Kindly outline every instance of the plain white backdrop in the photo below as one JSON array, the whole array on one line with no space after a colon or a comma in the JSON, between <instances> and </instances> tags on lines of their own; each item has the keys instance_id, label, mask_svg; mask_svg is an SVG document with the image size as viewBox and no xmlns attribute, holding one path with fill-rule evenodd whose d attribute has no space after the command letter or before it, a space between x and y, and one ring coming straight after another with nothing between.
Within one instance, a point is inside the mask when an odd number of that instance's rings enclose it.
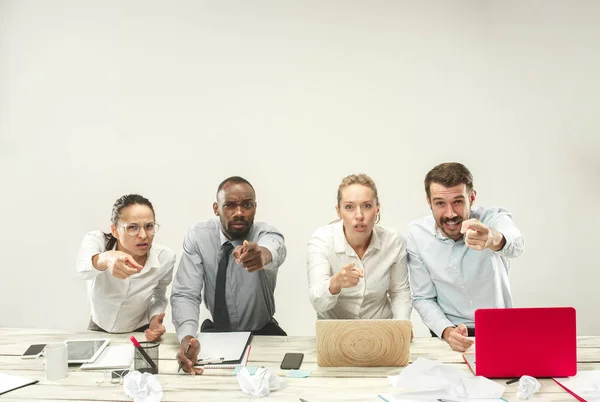
<instances>
[{"instance_id":1,"label":"plain white backdrop","mask_svg":"<svg viewBox=\"0 0 600 402\"><path fill-rule=\"evenodd\" d=\"M428 170L442 161L461 161L474 173L478 204L506 206L525 237L526 252L512 264L511 280L515 306L576 306L579 335L600 335L598 242L600 182L599 94L600 90L600 3L595 1L255 1L57 1L1 0L0 7L0 199L1 326L85 329L90 318L84 282L75 277L75 256L84 232L94 229L108 230L112 203L123 194L137 192L152 200L162 227L155 240L179 253L184 233L194 222L210 218L217 184L230 175L243 175L255 185L259 205L256 218L276 226L287 237L288 257L279 274L276 294L277 318L290 335L314 335L314 313L307 297L306 244L314 229L335 219L336 188L344 175L359 172L370 174L379 187L383 225L405 232L408 223L428 213L422 181ZM416 312L412 312L417 335L429 335Z\"/></svg>"}]
</instances>

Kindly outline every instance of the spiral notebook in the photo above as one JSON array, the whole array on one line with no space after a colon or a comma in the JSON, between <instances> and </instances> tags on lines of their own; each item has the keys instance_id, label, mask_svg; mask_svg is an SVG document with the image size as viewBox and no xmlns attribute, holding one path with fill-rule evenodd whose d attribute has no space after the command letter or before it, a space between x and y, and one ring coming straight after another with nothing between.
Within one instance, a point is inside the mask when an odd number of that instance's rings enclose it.
<instances>
[{"instance_id":1,"label":"spiral notebook","mask_svg":"<svg viewBox=\"0 0 600 402\"><path fill-rule=\"evenodd\" d=\"M245 350L244 353L244 357L240 363L236 364L208 364L201 366L205 369L232 369L244 367L246 366L248 361L251 349L251 345L248 345Z\"/></svg>"},{"instance_id":2,"label":"spiral notebook","mask_svg":"<svg viewBox=\"0 0 600 402\"><path fill-rule=\"evenodd\" d=\"M215 368L233 368L245 365L247 361L250 351L250 346L251 332L224 332L222 333L200 333L198 340L201 346L201 351L196 366L201 366L206 369Z\"/></svg>"}]
</instances>

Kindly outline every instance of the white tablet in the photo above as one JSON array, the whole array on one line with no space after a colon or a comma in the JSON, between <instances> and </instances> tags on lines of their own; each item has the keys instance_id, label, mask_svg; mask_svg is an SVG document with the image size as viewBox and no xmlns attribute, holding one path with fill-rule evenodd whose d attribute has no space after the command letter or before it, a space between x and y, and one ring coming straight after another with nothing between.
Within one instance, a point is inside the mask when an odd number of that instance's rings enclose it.
<instances>
[{"instance_id":1,"label":"white tablet","mask_svg":"<svg viewBox=\"0 0 600 402\"><path fill-rule=\"evenodd\" d=\"M107 346L111 339L92 339L90 340L68 340L64 342L67 344L68 356L68 363L90 363L94 362Z\"/></svg>"}]
</instances>

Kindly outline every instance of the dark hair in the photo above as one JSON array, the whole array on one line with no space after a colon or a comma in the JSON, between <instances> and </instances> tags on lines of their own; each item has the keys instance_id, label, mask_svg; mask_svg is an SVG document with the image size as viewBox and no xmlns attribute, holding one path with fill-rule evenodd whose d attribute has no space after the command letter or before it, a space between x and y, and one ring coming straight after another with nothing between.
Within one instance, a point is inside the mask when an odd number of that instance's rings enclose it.
<instances>
[{"instance_id":1,"label":"dark hair","mask_svg":"<svg viewBox=\"0 0 600 402\"><path fill-rule=\"evenodd\" d=\"M437 183L442 185L445 187L452 187L461 184L465 184L467 188L467 192L470 193L473 189L473 177L470 171L465 166L460 163L454 162L444 163L438 165L428 172L424 181L427 197L430 198L430 187L431 183Z\"/></svg>"},{"instance_id":2,"label":"dark hair","mask_svg":"<svg viewBox=\"0 0 600 402\"><path fill-rule=\"evenodd\" d=\"M220 183L217 190L217 196L218 198L218 194L223 188L227 183L241 184L245 184L249 185L252 189L255 192L254 188L251 183L242 177L238 176L231 176Z\"/></svg>"},{"instance_id":3,"label":"dark hair","mask_svg":"<svg viewBox=\"0 0 600 402\"><path fill-rule=\"evenodd\" d=\"M136 194L129 194L123 196L116 200L112 208L111 221L112 224L117 225L120 216L123 209L132 205L145 205L149 207L152 211L153 215L155 215L154 209L150 201L146 198L140 195ZM108 251L112 249L118 240L110 233L104 233L106 241L106 250Z\"/></svg>"}]
</instances>

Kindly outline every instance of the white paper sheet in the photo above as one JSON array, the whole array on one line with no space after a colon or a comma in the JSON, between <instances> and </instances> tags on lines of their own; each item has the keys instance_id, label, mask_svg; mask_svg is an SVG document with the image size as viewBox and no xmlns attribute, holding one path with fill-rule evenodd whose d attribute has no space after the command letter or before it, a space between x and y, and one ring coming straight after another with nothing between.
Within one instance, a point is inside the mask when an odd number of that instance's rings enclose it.
<instances>
[{"instance_id":1,"label":"white paper sheet","mask_svg":"<svg viewBox=\"0 0 600 402\"><path fill-rule=\"evenodd\" d=\"M38 381L29 378L0 373L0 394L6 393L13 390L20 388L24 386L37 383Z\"/></svg>"},{"instance_id":2,"label":"white paper sheet","mask_svg":"<svg viewBox=\"0 0 600 402\"><path fill-rule=\"evenodd\" d=\"M579 371L575 376L566 378L555 378L555 380L578 396L588 401L600 401L600 387L600 375L600 370L595 370L591 371Z\"/></svg>"},{"instance_id":3,"label":"white paper sheet","mask_svg":"<svg viewBox=\"0 0 600 402\"><path fill-rule=\"evenodd\" d=\"M458 368L442 364L441 362L420 357L416 361L401 371L399 375L387 377L395 388L402 388L403 392L399 393L380 395L383 399L391 401L420 400L429 400L442 399L452 401L469 401L498 399L502 397L505 387L484 377L474 376Z\"/></svg>"}]
</instances>

